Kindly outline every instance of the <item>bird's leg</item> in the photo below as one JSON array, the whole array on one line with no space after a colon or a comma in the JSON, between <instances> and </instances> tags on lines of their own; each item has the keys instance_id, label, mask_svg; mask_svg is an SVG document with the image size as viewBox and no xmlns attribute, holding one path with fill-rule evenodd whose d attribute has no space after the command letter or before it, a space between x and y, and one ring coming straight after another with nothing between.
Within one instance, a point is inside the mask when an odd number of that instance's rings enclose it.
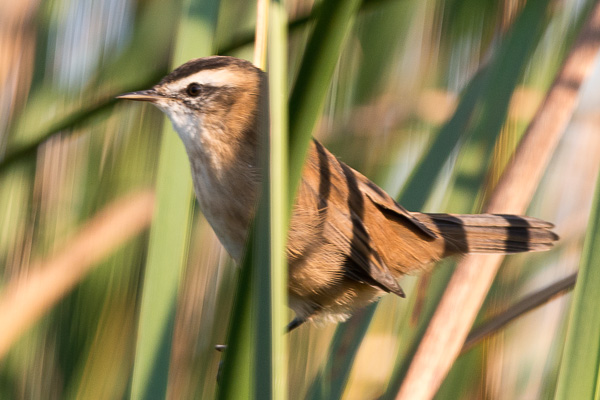
<instances>
[{"instance_id":1,"label":"bird's leg","mask_svg":"<svg viewBox=\"0 0 600 400\"><path fill-rule=\"evenodd\" d=\"M305 319L301 319L297 317L296 317L287 325L285 333L288 333L295 329L307 321Z\"/></svg>"}]
</instances>

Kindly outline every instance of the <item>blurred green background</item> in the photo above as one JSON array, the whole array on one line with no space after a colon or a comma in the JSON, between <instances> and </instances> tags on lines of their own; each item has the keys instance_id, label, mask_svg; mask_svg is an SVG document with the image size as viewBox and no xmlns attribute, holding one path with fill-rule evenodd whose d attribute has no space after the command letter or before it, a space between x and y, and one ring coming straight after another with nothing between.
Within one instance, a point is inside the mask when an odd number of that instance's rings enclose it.
<instances>
[{"instance_id":1,"label":"blurred green background","mask_svg":"<svg viewBox=\"0 0 600 400\"><path fill-rule=\"evenodd\" d=\"M158 186L157 223L103 256L75 285L0 356L0 399L215 398L217 389L216 377L222 355L213 346L225 342L238 273L193 201L189 173L180 143L161 113L148 105L117 102L112 98L122 92L147 88L176 66L194 57L220 53L251 59L256 4L241 0L23 0L0 5L0 303L14 280L32 275L55 255L70 251L71 238L102 208L126 195ZM591 1L364 0L346 38L329 87L325 106L313 133L338 157L376 182L411 210L477 213L543 98L590 9ZM334 337L336 325L303 326L289 336L289 398L356 399L394 398L402 372L402 363L440 295L452 269L453 260L440 263L433 272L401 280L408 299L385 295L377 306L352 317ZM583 89L579 106L527 213L555 223L562 242L550 252L507 257L480 313L480 320L496 314L523 297L577 270L590 213L600 157L600 74L594 73ZM565 340L570 298L569 293L516 320L460 357L436 397L443 399L553 398ZM305 49L319 2L289 0L285 5L290 23L288 50L288 87L293 87ZM163 334L149 351L139 346L140 337L154 330ZM343 339L362 329L367 331L355 349ZM178 205L159 198L164 193L181 193ZM138 383L143 370L150 371L151 381ZM151 275L156 269L166 271L165 277ZM149 279L165 285L147 286ZM168 350L155 357L157 347Z\"/></svg>"}]
</instances>

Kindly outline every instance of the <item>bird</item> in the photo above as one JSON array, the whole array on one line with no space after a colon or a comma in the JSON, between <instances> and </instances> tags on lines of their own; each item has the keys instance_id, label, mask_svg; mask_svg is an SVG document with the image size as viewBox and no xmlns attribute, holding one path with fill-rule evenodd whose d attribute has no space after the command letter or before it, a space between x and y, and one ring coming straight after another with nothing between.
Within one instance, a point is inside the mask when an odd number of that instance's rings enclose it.
<instances>
[{"instance_id":1,"label":"bird","mask_svg":"<svg viewBox=\"0 0 600 400\"><path fill-rule=\"evenodd\" d=\"M291 213L286 252L288 267L288 305L296 314L287 328L289 332L307 321L315 323L344 321L356 310L389 293L406 297L397 280L402 276L426 270L443 258L470 253L512 253L549 250L559 237L552 231L553 224L536 218L514 215L426 213L408 211L372 181L334 156L318 140L312 139ZM189 159L195 194L201 210L227 252L239 264L243 258L246 239L255 213L261 182L260 159L261 155L260 108L267 96L266 73L248 61L228 56L212 56L191 60L177 68L150 89L122 94L117 98L149 102L166 114L183 143Z\"/></svg>"}]
</instances>

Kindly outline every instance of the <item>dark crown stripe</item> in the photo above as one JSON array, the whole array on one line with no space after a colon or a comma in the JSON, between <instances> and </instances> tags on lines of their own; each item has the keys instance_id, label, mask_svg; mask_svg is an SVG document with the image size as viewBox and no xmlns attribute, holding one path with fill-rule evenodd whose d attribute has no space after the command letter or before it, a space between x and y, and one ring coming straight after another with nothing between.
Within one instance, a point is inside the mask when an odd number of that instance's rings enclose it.
<instances>
[{"instance_id":1,"label":"dark crown stripe","mask_svg":"<svg viewBox=\"0 0 600 400\"><path fill-rule=\"evenodd\" d=\"M159 84L164 84L179 80L204 70L212 70L236 65L241 68L255 68L250 62L232 57L222 56L214 56L212 57L200 58L189 61L176 69L164 78L163 78Z\"/></svg>"}]
</instances>

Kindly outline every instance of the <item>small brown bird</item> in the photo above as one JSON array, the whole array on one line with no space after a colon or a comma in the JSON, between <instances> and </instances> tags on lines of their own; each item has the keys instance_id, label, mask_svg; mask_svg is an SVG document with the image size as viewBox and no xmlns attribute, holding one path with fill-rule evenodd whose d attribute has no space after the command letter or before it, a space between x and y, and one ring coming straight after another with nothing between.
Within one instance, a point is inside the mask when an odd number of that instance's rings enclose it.
<instances>
[{"instance_id":1,"label":"small brown bird","mask_svg":"<svg viewBox=\"0 0 600 400\"><path fill-rule=\"evenodd\" d=\"M413 273L447 256L469 253L511 253L548 250L558 238L551 230L552 224L538 219L512 215L474 215L428 214L408 211L366 177L340 161L317 141L313 139L303 171L290 225L287 249L289 268L289 305L297 314L289 330L308 320L344 320L358 307L368 304L388 291L404 298L404 293L396 280L403 275ZM260 182L259 162L258 111L266 74L247 61L231 57L216 56L192 60L176 69L151 89L124 94L118 98L151 102L168 115L185 146L190 161L196 197L205 216L228 253L239 263L242 257L248 229L254 214Z\"/></svg>"}]
</instances>

